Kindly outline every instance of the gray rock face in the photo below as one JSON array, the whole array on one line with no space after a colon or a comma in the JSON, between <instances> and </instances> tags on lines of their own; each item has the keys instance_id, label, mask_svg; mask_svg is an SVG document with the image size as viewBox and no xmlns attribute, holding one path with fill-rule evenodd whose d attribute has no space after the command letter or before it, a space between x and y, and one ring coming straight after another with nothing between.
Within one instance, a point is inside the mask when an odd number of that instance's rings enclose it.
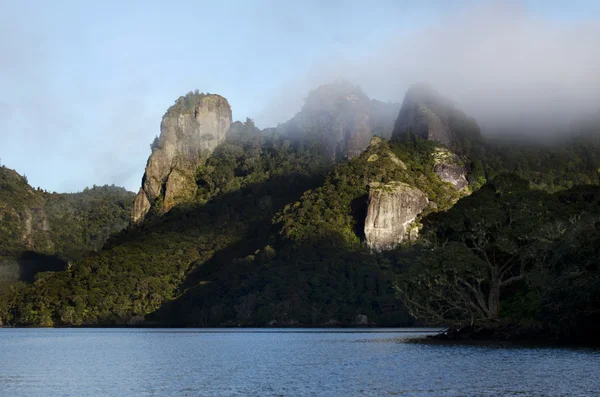
<instances>
[{"instance_id":1,"label":"gray rock face","mask_svg":"<svg viewBox=\"0 0 600 397\"><path fill-rule=\"evenodd\" d=\"M332 158L339 160L359 156L367 147L372 137L376 134L385 138L390 138L394 122L399 108L399 104L387 103L369 99L359 87L344 81L339 81L332 84L323 85L310 92L301 111L292 119L278 127L278 132L297 138L303 138L308 137L319 140L331 153Z\"/></svg>"},{"instance_id":2,"label":"gray rock face","mask_svg":"<svg viewBox=\"0 0 600 397\"><path fill-rule=\"evenodd\" d=\"M393 249L405 239L415 237L415 231L411 230L411 225L416 218L427 206L429 202L427 196L420 190L402 182L393 182L388 184L374 183L370 184L368 209L364 228L367 245L371 250L379 252Z\"/></svg>"},{"instance_id":3,"label":"gray rock face","mask_svg":"<svg viewBox=\"0 0 600 397\"><path fill-rule=\"evenodd\" d=\"M226 99L218 95L190 94L180 98L167 112L163 118L161 125L161 134L155 143L151 154L148 160L141 188L136 199L131 218L132 223L138 223L142 221L149 210L161 198L159 211L168 211L179 202L193 198L195 191L195 182L194 177L197 166L224 140L232 121L231 109Z\"/></svg>"},{"instance_id":4,"label":"gray rock face","mask_svg":"<svg viewBox=\"0 0 600 397\"><path fill-rule=\"evenodd\" d=\"M140 189L135 199L132 210L132 214L131 219L132 223L136 224L141 222L146 214L148 213L151 208L151 205L142 187Z\"/></svg>"},{"instance_id":5,"label":"gray rock face","mask_svg":"<svg viewBox=\"0 0 600 397\"><path fill-rule=\"evenodd\" d=\"M462 190L468 186L468 181L467 181L465 172L463 167L458 166L450 164L439 164L435 166L434 171L436 174L442 181L450 183L458 190Z\"/></svg>"},{"instance_id":6,"label":"gray rock face","mask_svg":"<svg viewBox=\"0 0 600 397\"><path fill-rule=\"evenodd\" d=\"M434 171L436 174L442 181L450 183L459 191L468 188L467 174L467 170L463 162L459 157L448 150L441 148L437 148L434 154Z\"/></svg>"},{"instance_id":7,"label":"gray rock face","mask_svg":"<svg viewBox=\"0 0 600 397\"><path fill-rule=\"evenodd\" d=\"M410 132L424 139L436 141L448 146L452 144L453 138L448 119L451 108L451 104L447 100L443 98L428 85L421 82L410 87L406 94L395 125L394 134L395 138Z\"/></svg>"},{"instance_id":8,"label":"gray rock face","mask_svg":"<svg viewBox=\"0 0 600 397\"><path fill-rule=\"evenodd\" d=\"M460 150L460 137L468 137L468 139L480 139L479 129L475 121L456 108L451 101L442 96L425 83L419 83L410 87L406 94L395 125L392 139L400 139L407 134L411 133L424 139L435 141L447 146L453 150Z\"/></svg>"},{"instance_id":9,"label":"gray rock face","mask_svg":"<svg viewBox=\"0 0 600 397\"><path fill-rule=\"evenodd\" d=\"M12 209L11 213L12 217L20 220L22 231L22 241L27 248L43 247L49 249L53 248L49 239L47 233L50 230L49 223L45 210L41 207L32 207L30 208L26 208L18 213Z\"/></svg>"}]
</instances>

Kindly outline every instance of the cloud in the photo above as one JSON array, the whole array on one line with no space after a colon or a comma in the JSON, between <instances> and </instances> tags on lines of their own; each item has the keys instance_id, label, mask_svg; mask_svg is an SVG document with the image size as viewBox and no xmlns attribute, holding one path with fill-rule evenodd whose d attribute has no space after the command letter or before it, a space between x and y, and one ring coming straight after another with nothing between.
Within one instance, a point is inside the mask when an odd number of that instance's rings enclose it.
<instances>
[{"instance_id":1,"label":"cloud","mask_svg":"<svg viewBox=\"0 0 600 397\"><path fill-rule=\"evenodd\" d=\"M383 100L400 101L409 85L419 81L427 81L486 126L495 128L508 121L516 123L526 120L549 125L567 120L577 114L600 109L600 25L594 15L563 20L557 20L537 13L517 2L493 2L443 14L418 28L398 30L369 51L350 57L316 65L299 79L289 83L274 95L257 119L258 125L270 125L284 121L300 108L302 100L308 90L337 78L347 79L361 86L372 97Z\"/></svg>"}]
</instances>

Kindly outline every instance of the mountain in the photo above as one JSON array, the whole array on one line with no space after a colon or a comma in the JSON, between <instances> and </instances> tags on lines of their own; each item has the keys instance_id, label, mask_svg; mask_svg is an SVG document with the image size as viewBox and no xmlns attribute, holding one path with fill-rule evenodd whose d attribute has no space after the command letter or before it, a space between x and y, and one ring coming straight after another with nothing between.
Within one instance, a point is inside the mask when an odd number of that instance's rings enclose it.
<instances>
[{"instance_id":1,"label":"mountain","mask_svg":"<svg viewBox=\"0 0 600 397\"><path fill-rule=\"evenodd\" d=\"M315 139L326 147L333 159L341 160L356 157L367 147L372 137L376 135L385 138L390 138L393 129L393 125L399 109L398 104L386 103L371 99L357 86L345 81L337 81L331 84L322 85L309 93L300 112L287 122L277 127L277 131L296 139Z\"/></svg>"},{"instance_id":2,"label":"mountain","mask_svg":"<svg viewBox=\"0 0 600 397\"><path fill-rule=\"evenodd\" d=\"M444 97L426 83L418 83L410 87L405 96L397 119L395 123L392 139L401 139L408 134L413 134L423 139L437 142L460 154L467 154L471 146L478 143L481 139L480 130L475 120L456 108L450 100Z\"/></svg>"},{"instance_id":3,"label":"mountain","mask_svg":"<svg viewBox=\"0 0 600 397\"><path fill-rule=\"evenodd\" d=\"M351 86L337 83L312 97L294 119L276 129L260 131L250 119L225 126L230 110L224 98L191 93L166 114L147 167L140 195L148 202L142 221L110 237L101 250L90 253L65 270L39 275L34 282L0 294L0 318L3 323L26 326L145 324L171 326L409 325L414 323L489 326L517 324L525 336L567 339L592 338L598 330L600 219L598 182L599 147L589 133L568 138L562 146L528 146L498 142L480 134L476 122L431 89L415 85L407 94L390 140L372 136L370 102ZM219 143L202 146L206 125L219 133ZM177 182L184 194L169 194L169 180ZM197 112L206 112L205 123L198 123Z\"/></svg>"},{"instance_id":4,"label":"mountain","mask_svg":"<svg viewBox=\"0 0 600 397\"><path fill-rule=\"evenodd\" d=\"M152 152L148 160L141 187L135 201L131 216L131 223L140 225L148 213L160 215L166 213L176 205L193 203L203 195L203 187L198 185L197 173L206 163L215 149L229 136L278 136L303 145L316 145L331 162L340 161L360 155L367 147L375 134L390 138L399 105L369 99L359 87L344 81L337 81L331 84L323 85L310 92L301 111L292 119L276 128L259 131L249 118L246 123L237 122L232 123L230 107L226 99L218 95L193 92L179 98L165 114L161 124L161 133L152 144Z\"/></svg>"},{"instance_id":5,"label":"mountain","mask_svg":"<svg viewBox=\"0 0 600 397\"><path fill-rule=\"evenodd\" d=\"M0 270L4 281L19 280L31 280L38 271L65 269L67 261L80 259L86 252L99 250L111 234L118 232L126 227L133 194L122 188L111 186L95 186L82 192L65 194L51 193L32 188L25 177L6 167L0 167Z\"/></svg>"},{"instance_id":6,"label":"mountain","mask_svg":"<svg viewBox=\"0 0 600 397\"><path fill-rule=\"evenodd\" d=\"M215 149L224 140L232 121L231 110L226 99L218 95L189 92L186 96L180 97L172 107L168 109L161 122L161 133L152 144L152 152L148 160L141 187L135 200L131 218L132 223L136 224L141 222L152 207L159 213L167 212L177 203L192 199L196 193L195 172L197 168Z\"/></svg>"},{"instance_id":7,"label":"mountain","mask_svg":"<svg viewBox=\"0 0 600 397\"><path fill-rule=\"evenodd\" d=\"M408 183L428 196L428 209L419 208L402 221L411 224L413 239L419 228L419 215L450 207L462 195L455 187L439 179L433 171L434 147L416 142L420 149L413 151L401 143L391 147L381 138L371 138L365 152L347 161L333 162L330 147L312 139L256 129L251 121L233 123L220 144L210 153L195 151L197 164L190 157L185 165L192 193L167 211L159 199L168 194L169 176L182 165L156 161L168 155L160 151L172 146L172 161L177 162L186 148L177 146L183 135L175 136L171 146L164 145L169 133L166 121L172 118L196 125L191 117L202 102L190 101L189 113L179 114L170 110L163 120L161 136L149 160L141 194L148 196L150 175L163 175L163 183L156 183L158 195L143 222L112 237L102 251L89 255L64 272L53 273L26 288L4 321L22 325L95 324L134 323L144 321L175 325L266 324L275 322L279 324L353 324L359 315L379 324L409 324L410 320L394 293L392 269L377 262L365 242L367 216L382 217L385 210L372 196L376 184ZM375 250L394 247L404 239L403 235L386 236L390 241L386 247L369 231L369 245ZM401 217L407 207L400 206L397 214L392 207L391 217ZM197 130L191 130L187 137L198 136ZM70 294L70 301L63 300L64 294ZM29 302L36 295L37 303Z\"/></svg>"}]
</instances>

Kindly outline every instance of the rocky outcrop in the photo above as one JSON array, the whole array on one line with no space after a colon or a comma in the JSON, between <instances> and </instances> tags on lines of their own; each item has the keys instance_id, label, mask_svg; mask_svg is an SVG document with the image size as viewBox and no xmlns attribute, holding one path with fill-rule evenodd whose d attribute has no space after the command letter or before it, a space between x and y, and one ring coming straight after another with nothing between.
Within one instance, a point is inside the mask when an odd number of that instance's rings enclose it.
<instances>
[{"instance_id":1,"label":"rocky outcrop","mask_svg":"<svg viewBox=\"0 0 600 397\"><path fill-rule=\"evenodd\" d=\"M132 223L136 224L141 222L152 206L157 206L158 212L166 212L178 203L193 199L195 192L195 170L214 150L224 140L232 121L231 109L226 99L218 95L210 94L202 94L195 92L180 98L164 115L161 125L161 133L152 146L152 152L148 160L141 188L136 198L131 217Z\"/></svg>"},{"instance_id":2,"label":"rocky outcrop","mask_svg":"<svg viewBox=\"0 0 600 397\"><path fill-rule=\"evenodd\" d=\"M442 181L450 183L459 191L466 189L468 186L467 175L468 171L463 160L458 156L446 149L437 147L434 153L434 172Z\"/></svg>"},{"instance_id":3,"label":"rocky outcrop","mask_svg":"<svg viewBox=\"0 0 600 397\"><path fill-rule=\"evenodd\" d=\"M407 170L407 166L391 151L387 145L384 145L384 141L378 137L373 137L370 142L367 148L367 153L371 153L367 158L367 162L373 162L377 161L381 158L387 159L399 167L403 170Z\"/></svg>"},{"instance_id":4,"label":"rocky outcrop","mask_svg":"<svg viewBox=\"0 0 600 397\"><path fill-rule=\"evenodd\" d=\"M475 121L456 108L451 101L443 97L427 84L419 83L410 87L406 94L397 119L395 123L392 139L401 139L408 134L413 134L423 139L436 141L457 152L461 152L463 141L467 139L472 141L480 139L480 131Z\"/></svg>"},{"instance_id":5,"label":"rocky outcrop","mask_svg":"<svg viewBox=\"0 0 600 397\"><path fill-rule=\"evenodd\" d=\"M163 210L168 211L178 203L183 202L195 196L197 190L197 186L194 173L195 169L191 170L187 170L173 169L168 176L165 186L165 193L163 205Z\"/></svg>"},{"instance_id":6,"label":"rocky outcrop","mask_svg":"<svg viewBox=\"0 0 600 397\"><path fill-rule=\"evenodd\" d=\"M415 232L411 226L417 217L427 206L429 201L425 193L405 183L399 182L392 182L387 184L377 183L371 183L369 187L369 199L364 231L367 244L370 249L378 252L395 248L399 243L408 238L416 238Z\"/></svg>"},{"instance_id":7,"label":"rocky outcrop","mask_svg":"<svg viewBox=\"0 0 600 397\"><path fill-rule=\"evenodd\" d=\"M438 147L433 154L434 171L440 179L453 185L457 190L466 192L468 185L467 175L468 171L468 161L464 156L467 151L467 147L477 145L481 138L479 128L474 119L470 118L454 106L451 101L442 96L425 83L419 83L410 87L406 94L395 125L392 139L401 140L410 135L437 142L446 147Z\"/></svg>"},{"instance_id":8,"label":"rocky outcrop","mask_svg":"<svg viewBox=\"0 0 600 397\"><path fill-rule=\"evenodd\" d=\"M136 224L141 222L146 214L148 213L151 208L151 205L142 187L140 189L134 201L131 218L132 223Z\"/></svg>"},{"instance_id":9,"label":"rocky outcrop","mask_svg":"<svg viewBox=\"0 0 600 397\"><path fill-rule=\"evenodd\" d=\"M278 127L277 131L291 137L302 139L308 138L317 140L327 148L333 159L340 160L359 156L367 147L372 137L378 135L388 139L391 135L394 122L399 108L398 104L382 102L370 99L359 87L344 81L338 81L331 84L323 85L310 92L301 111L292 119Z\"/></svg>"},{"instance_id":10,"label":"rocky outcrop","mask_svg":"<svg viewBox=\"0 0 600 397\"><path fill-rule=\"evenodd\" d=\"M22 240L27 248L33 248L40 245L43 240L46 247L49 244L47 235L46 234L49 230L49 223L44 209L40 207L34 207L32 208L26 208L18 214L23 231L22 234Z\"/></svg>"}]
</instances>

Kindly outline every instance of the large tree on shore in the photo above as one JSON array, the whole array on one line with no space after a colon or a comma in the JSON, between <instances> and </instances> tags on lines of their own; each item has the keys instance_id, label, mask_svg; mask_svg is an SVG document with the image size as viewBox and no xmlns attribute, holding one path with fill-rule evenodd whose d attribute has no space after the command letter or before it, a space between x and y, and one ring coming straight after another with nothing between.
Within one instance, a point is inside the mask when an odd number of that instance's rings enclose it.
<instances>
[{"instance_id":1,"label":"large tree on shore","mask_svg":"<svg viewBox=\"0 0 600 397\"><path fill-rule=\"evenodd\" d=\"M527 269L533 262L535 249L544 238L547 225L552 221L558 202L552 195L538 191L529 191L526 182L513 175L503 175L471 196L462 200L447 212L437 214L425 220L423 238L430 246L398 281L397 288L408 309L415 317L436 322L482 322L496 320L499 316L502 291L524 279Z\"/></svg>"}]
</instances>

